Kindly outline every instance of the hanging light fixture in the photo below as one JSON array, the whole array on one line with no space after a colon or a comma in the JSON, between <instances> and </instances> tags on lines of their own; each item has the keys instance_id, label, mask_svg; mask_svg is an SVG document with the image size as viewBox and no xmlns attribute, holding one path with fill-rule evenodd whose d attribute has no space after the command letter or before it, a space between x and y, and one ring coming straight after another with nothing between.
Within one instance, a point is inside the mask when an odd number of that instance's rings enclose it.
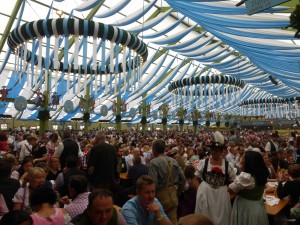
<instances>
[{"instance_id":1,"label":"hanging light fixture","mask_svg":"<svg viewBox=\"0 0 300 225\"><path fill-rule=\"evenodd\" d=\"M63 14L63 11L61 10L56 10L56 14L61 18Z\"/></svg>"},{"instance_id":2,"label":"hanging light fixture","mask_svg":"<svg viewBox=\"0 0 300 225\"><path fill-rule=\"evenodd\" d=\"M286 115L292 113L290 112L294 112L294 116L297 117L299 116L299 110L298 103L300 99L300 97L288 98L277 98L273 97L275 98L269 98L255 99L244 101L239 104L239 107L241 107L241 115L246 116L265 116L269 118L282 118Z\"/></svg>"},{"instance_id":3,"label":"hanging light fixture","mask_svg":"<svg viewBox=\"0 0 300 225\"><path fill-rule=\"evenodd\" d=\"M64 75L66 72L68 82L72 80L71 73L73 76L73 86L74 88L75 77L84 78L84 84L87 85L87 75L94 76L95 83L99 85L99 76L110 74L115 74L115 85L117 85L117 75L119 75L119 80L122 73L126 77L126 72L131 73L133 78L134 73L138 73L138 69L147 59L148 53L146 44L137 37L126 31L113 26L89 20L66 18L61 18L57 19L48 19L35 21L26 23L12 30L8 38L8 44L10 48L16 55L15 64L15 70L18 72L27 72L29 78L33 87L39 82L42 82L43 75L47 79L46 73L50 73L53 71L60 71ZM69 41L74 35L75 41L74 51L70 56ZM92 51L87 47L88 43L87 38L93 37ZM83 50L81 64L79 62L79 53L81 46ZM64 39L64 46L60 55L58 49ZM107 54L106 42L110 42L110 53ZM29 50L27 43L32 40L32 48ZM50 43L51 38L54 38L54 45L52 49ZM42 41L46 38L46 44ZM53 50L53 55L49 51ZM101 58L101 62L99 64L99 58ZM57 80L60 77L55 76ZM123 48L119 48L121 44ZM123 60L119 59L123 56ZM129 79L125 81L129 82Z\"/></svg>"},{"instance_id":4,"label":"hanging light fixture","mask_svg":"<svg viewBox=\"0 0 300 225\"><path fill-rule=\"evenodd\" d=\"M182 102L187 102L191 103L193 96L195 101L201 101L201 105L214 104L216 101L221 102L221 95L226 99L226 105L230 101L240 99L236 97L245 86L245 82L241 80L231 76L215 75L206 75L204 76L194 77L181 79L171 83L168 87L169 92L173 93L176 96L182 98Z\"/></svg>"}]
</instances>

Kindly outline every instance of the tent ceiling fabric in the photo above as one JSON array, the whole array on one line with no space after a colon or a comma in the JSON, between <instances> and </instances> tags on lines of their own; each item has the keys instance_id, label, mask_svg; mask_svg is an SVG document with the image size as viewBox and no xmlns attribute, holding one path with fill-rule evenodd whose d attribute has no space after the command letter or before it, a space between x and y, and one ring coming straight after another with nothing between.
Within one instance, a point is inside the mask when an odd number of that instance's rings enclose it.
<instances>
[{"instance_id":1,"label":"tent ceiling fabric","mask_svg":"<svg viewBox=\"0 0 300 225\"><path fill-rule=\"evenodd\" d=\"M202 113L208 110L225 113L240 114L239 104L244 101L275 98L280 99L299 97L300 87L300 41L294 38L294 31L284 28L289 25L289 13L282 13L288 8L284 6L277 6L250 16L246 15L245 5L238 7L234 6L240 1L232 0L223 1L195 0L120 0L116 1L100 0L10 0L0 8L0 37L3 44L0 55L0 66L1 74L0 85L8 88L8 99L13 99L19 96L23 96L28 100L32 100L37 96L33 91L38 89L45 90L46 84L30 82L30 73L29 69L18 72L15 66L16 58L7 45L7 28L11 22L10 31L28 22L47 19L58 19L57 9L63 11L62 18L91 19L96 22L112 25L137 35L148 47L148 60L135 72L129 71L119 74L118 78L114 75L104 75L99 78L95 79L78 75L73 80L75 88L67 90L68 82L67 73L51 73L50 93L59 93L59 106L51 109L50 114L53 121L67 121L73 118L79 118L84 115L79 106L81 96L85 95L87 81L91 84L91 93L95 99L95 107L91 114L90 120L95 122L99 120L114 120L113 102L119 94L127 105L127 112L122 113L122 118L126 119L133 115L132 107L137 112L142 100L146 100L147 104L151 103L151 111L149 120L153 122L157 121L157 113L162 104L168 104L170 115L181 107L187 108L190 113L195 106ZM219 98L215 96L186 96L179 98L168 90L168 86L172 83L211 75L226 75L245 82L245 86L240 92L239 96L231 96ZM23 112L18 112L12 102L5 104L0 102L0 114L9 114L19 119L36 119L39 109L33 104L29 104ZM109 62L112 55L108 53L113 46L109 44L95 45L92 37L87 39L87 47L88 55L87 64L91 66L93 62L92 51L96 48L104 48L105 58L98 57L96 63ZM84 61L84 50L79 46L75 44L68 49L69 61L74 60L73 50L79 47L78 56L78 62ZM56 43L54 39L48 42L43 38L42 47L49 47L50 54L54 55ZM70 99L75 107L72 113L66 113L63 108L64 103ZM38 42L34 38L28 42L28 50L37 49ZM210 93L205 90L214 87L210 84L201 84L201 93ZM197 91L197 87L188 86L182 88L185 93ZM101 114L101 108L104 104L108 107L108 112L105 116ZM141 119L141 115L136 114L132 121L138 123ZM16 16L10 21L10 17L18 5ZM57 50L63 52L63 44ZM60 42L66 41L61 38ZM42 51L43 56L47 53Z\"/></svg>"}]
</instances>

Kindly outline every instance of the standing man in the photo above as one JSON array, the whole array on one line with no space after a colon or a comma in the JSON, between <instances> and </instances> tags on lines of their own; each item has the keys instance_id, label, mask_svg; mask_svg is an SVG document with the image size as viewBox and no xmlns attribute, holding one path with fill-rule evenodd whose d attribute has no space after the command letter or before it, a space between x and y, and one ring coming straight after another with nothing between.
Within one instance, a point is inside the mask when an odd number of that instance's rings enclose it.
<instances>
[{"instance_id":1,"label":"standing man","mask_svg":"<svg viewBox=\"0 0 300 225\"><path fill-rule=\"evenodd\" d=\"M105 133L102 131L97 131L95 138L95 144L90 151L89 159L87 164L88 170L88 174L90 178L90 183L93 188L106 188L111 190L115 188L114 187L116 182L117 157L115 149L112 145L105 143Z\"/></svg>"},{"instance_id":2,"label":"standing man","mask_svg":"<svg viewBox=\"0 0 300 225\"><path fill-rule=\"evenodd\" d=\"M159 201L155 196L155 187L153 179L150 176L144 175L137 180L136 187L137 196L133 198L126 202L122 208L121 212L125 219L128 225L150 225L159 223L161 225L172 225L164 211Z\"/></svg>"},{"instance_id":3,"label":"standing man","mask_svg":"<svg viewBox=\"0 0 300 225\"><path fill-rule=\"evenodd\" d=\"M267 143L265 147L265 151L269 154L267 155L276 156L277 153L276 153L279 149L279 144L278 139L279 141L279 135L275 133L272 133L271 136L270 140Z\"/></svg>"},{"instance_id":4,"label":"standing man","mask_svg":"<svg viewBox=\"0 0 300 225\"><path fill-rule=\"evenodd\" d=\"M58 175L55 182L55 191L56 189L59 193L61 197L65 196L68 194L69 190L69 183L70 177L76 175L80 175L85 176L85 172L83 172L80 168L80 164L79 160L77 156L69 156L67 159L66 167L63 172Z\"/></svg>"},{"instance_id":5,"label":"standing man","mask_svg":"<svg viewBox=\"0 0 300 225\"><path fill-rule=\"evenodd\" d=\"M154 157L150 162L149 167L149 175L154 181L156 192L156 196L162 205L165 211L173 225L177 225L177 214L178 196L183 192L186 181L182 170L175 159L172 158L165 155L165 143L162 139L158 139L153 141L152 145L152 149Z\"/></svg>"},{"instance_id":6,"label":"standing man","mask_svg":"<svg viewBox=\"0 0 300 225\"><path fill-rule=\"evenodd\" d=\"M69 130L65 130L63 134L63 149L60 150L62 151L56 151L54 155L55 156L60 158L60 164L62 169L65 168L67 159L69 156L73 155L77 157L79 156L79 147L78 143L71 138L71 131Z\"/></svg>"}]
</instances>

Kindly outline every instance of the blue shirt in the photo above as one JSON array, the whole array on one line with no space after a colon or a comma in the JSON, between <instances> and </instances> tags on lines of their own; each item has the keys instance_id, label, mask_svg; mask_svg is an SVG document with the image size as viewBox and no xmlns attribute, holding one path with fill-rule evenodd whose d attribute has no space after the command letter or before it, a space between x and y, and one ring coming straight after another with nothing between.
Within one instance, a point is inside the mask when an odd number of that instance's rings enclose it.
<instances>
[{"instance_id":1,"label":"blue shirt","mask_svg":"<svg viewBox=\"0 0 300 225\"><path fill-rule=\"evenodd\" d=\"M134 196L136 197L132 198L123 205L121 212L125 219L127 223L127 225L147 225L160 224L157 220L156 216L154 212L146 212L141 204L138 199L138 196ZM160 209L160 214L165 218L169 220L167 216L163 210L163 208L159 201L155 197L154 202L154 203L159 205Z\"/></svg>"}]
</instances>

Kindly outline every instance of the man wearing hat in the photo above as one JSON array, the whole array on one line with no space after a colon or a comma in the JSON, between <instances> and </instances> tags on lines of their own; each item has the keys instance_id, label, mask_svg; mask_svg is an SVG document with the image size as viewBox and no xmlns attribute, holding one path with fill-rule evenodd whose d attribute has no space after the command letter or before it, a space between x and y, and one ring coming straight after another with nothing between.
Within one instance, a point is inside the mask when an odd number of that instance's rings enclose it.
<instances>
[{"instance_id":1,"label":"man wearing hat","mask_svg":"<svg viewBox=\"0 0 300 225\"><path fill-rule=\"evenodd\" d=\"M175 159L181 168L183 171L185 167L185 165L184 158L180 155L179 150L179 148L177 147L173 147L168 153L169 156Z\"/></svg>"}]
</instances>

